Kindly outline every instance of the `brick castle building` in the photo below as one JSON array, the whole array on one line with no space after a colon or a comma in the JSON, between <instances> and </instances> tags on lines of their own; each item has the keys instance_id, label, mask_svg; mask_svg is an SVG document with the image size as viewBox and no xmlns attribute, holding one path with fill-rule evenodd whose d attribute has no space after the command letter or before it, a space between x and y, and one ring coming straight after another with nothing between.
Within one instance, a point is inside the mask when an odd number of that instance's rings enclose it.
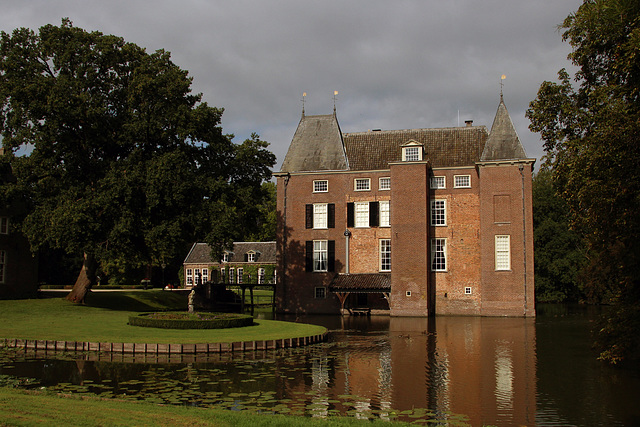
<instances>
[{"instance_id":1,"label":"brick castle building","mask_svg":"<svg viewBox=\"0 0 640 427\"><path fill-rule=\"evenodd\" d=\"M304 111L277 178L277 266L279 281L276 291L277 310L284 313L337 313L341 311L385 313L395 316L427 316L437 314L499 316L535 316L532 209L532 171L535 160L527 157L501 96L491 130L468 121L464 127L342 133L334 110L332 115L305 116Z\"/></svg>"}]
</instances>

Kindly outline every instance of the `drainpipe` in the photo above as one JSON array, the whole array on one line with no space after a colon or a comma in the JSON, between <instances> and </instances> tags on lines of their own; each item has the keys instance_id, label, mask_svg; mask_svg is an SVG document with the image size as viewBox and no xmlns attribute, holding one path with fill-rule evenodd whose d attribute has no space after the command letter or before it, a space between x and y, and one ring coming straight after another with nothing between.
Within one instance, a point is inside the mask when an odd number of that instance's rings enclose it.
<instances>
[{"instance_id":1,"label":"drainpipe","mask_svg":"<svg viewBox=\"0 0 640 427\"><path fill-rule=\"evenodd\" d=\"M349 265L349 242L351 235L351 233L347 228L344 233L345 239L345 249L346 247L345 256L345 264L346 274L350 274Z\"/></svg>"},{"instance_id":2,"label":"drainpipe","mask_svg":"<svg viewBox=\"0 0 640 427\"><path fill-rule=\"evenodd\" d=\"M526 227L525 192L525 183L523 170L525 165L521 164L518 166L521 177L522 189L522 207L523 229L524 261L524 301L524 314L526 317L527 311L527 248L526 231Z\"/></svg>"}]
</instances>

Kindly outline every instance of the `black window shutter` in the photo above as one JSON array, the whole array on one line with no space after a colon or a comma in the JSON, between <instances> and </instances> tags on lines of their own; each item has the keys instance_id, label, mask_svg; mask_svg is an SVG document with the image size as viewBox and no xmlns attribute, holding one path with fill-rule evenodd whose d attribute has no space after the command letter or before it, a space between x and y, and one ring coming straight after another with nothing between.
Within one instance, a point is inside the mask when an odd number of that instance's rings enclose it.
<instances>
[{"instance_id":1,"label":"black window shutter","mask_svg":"<svg viewBox=\"0 0 640 427\"><path fill-rule=\"evenodd\" d=\"M375 201L369 203L369 226L371 227L375 227L379 226L379 202Z\"/></svg>"},{"instance_id":2,"label":"black window shutter","mask_svg":"<svg viewBox=\"0 0 640 427\"><path fill-rule=\"evenodd\" d=\"M313 271L313 241L306 241L305 266L306 271L309 272Z\"/></svg>"},{"instance_id":3,"label":"black window shutter","mask_svg":"<svg viewBox=\"0 0 640 427\"><path fill-rule=\"evenodd\" d=\"M306 204L305 219L306 225L305 225L307 229L312 228L313 228L313 205L311 204Z\"/></svg>"},{"instance_id":4,"label":"black window shutter","mask_svg":"<svg viewBox=\"0 0 640 427\"><path fill-rule=\"evenodd\" d=\"M347 203L347 227L354 227L354 204L352 201L351 203Z\"/></svg>"},{"instance_id":5,"label":"black window shutter","mask_svg":"<svg viewBox=\"0 0 640 427\"><path fill-rule=\"evenodd\" d=\"M249 253L245 253L244 256L244 261L247 262L248 262L249 255L247 254Z\"/></svg>"},{"instance_id":6,"label":"black window shutter","mask_svg":"<svg viewBox=\"0 0 640 427\"><path fill-rule=\"evenodd\" d=\"M329 240L328 243L328 269L327 267L328 272L334 272L335 270L335 241L333 240Z\"/></svg>"},{"instance_id":7,"label":"black window shutter","mask_svg":"<svg viewBox=\"0 0 640 427\"><path fill-rule=\"evenodd\" d=\"M328 204L328 228L335 228L335 204Z\"/></svg>"}]
</instances>

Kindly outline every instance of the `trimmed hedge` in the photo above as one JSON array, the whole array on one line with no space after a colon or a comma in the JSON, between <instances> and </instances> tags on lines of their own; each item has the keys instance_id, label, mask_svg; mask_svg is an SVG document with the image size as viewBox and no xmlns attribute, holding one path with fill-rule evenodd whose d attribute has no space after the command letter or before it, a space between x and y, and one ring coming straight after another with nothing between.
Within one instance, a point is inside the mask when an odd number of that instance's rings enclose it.
<instances>
[{"instance_id":1,"label":"trimmed hedge","mask_svg":"<svg viewBox=\"0 0 640 427\"><path fill-rule=\"evenodd\" d=\"M133 326L150 327L168 329L218 329L242 327L253 325L253 317L249 315L222 313L175 313L166 312L162 313L144 313L130 316L128 324Z\"/></svg>"}]
</instances>

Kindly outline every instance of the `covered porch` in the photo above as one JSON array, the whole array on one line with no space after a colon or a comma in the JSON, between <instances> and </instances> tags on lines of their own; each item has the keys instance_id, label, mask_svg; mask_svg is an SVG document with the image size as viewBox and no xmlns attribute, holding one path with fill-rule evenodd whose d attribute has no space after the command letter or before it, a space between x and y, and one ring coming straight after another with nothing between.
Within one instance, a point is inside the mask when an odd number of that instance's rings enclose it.
<instances>
[{"instance_id":1,"label":"covered porch","mask_svg":"<svg viewBox=\"0 0 640 427\"><path fill-rule=\"evenodd\" d=\"M391 289L391 275L380 273L363 273L361 274L340 274L334 277L329 286L329 291L333 293L338 297L341 306L340 311L342 315L347 314L354 315L389 314L389 296Z\"/></svg>"}]
</instances>

